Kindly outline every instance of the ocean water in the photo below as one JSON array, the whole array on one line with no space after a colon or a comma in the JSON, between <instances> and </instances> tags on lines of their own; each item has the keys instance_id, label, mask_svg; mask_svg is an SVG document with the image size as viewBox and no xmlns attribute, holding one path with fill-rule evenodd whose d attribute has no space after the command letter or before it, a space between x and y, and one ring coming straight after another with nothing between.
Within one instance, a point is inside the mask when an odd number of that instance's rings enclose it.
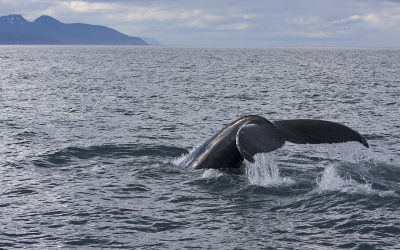
<instances>
[{"instance_id":1,"label":"ocean water","mask_svg":"<svg viewBox=\"0 0 400 250\"><path fill-rule=\"evenodd\" d=\"M161 47L0 46L0 248L102 248L174 249L189 248L239 249L322 249L339 248L362 249L387 249L400 248L400 49L319 48L236 48L214 47ZM188 153L231 121L248 114L256 114L272 120L305 118L330 120L342 123L360 132L370 144L369 150L356 143L332 145L299 145L288 143L279 151L257 155L255 163L244 162L239 170L187 170L177 166Z\"/></svg>"}]
</instances>

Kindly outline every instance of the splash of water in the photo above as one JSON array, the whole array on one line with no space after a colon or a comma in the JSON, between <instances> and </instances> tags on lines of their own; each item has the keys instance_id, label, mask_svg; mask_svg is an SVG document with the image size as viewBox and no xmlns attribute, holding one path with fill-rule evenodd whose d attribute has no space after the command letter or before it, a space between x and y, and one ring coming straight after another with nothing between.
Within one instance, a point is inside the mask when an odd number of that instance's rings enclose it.
<instances>
[{"instance_id":1,"label":"splash of water","mask_svg":"<svg viewBox=\"0 0 400 250\"><path fill-rule=\"evenodd\" d=\"M334 191L338 191L343 193L354 194L378 195L382 197L386 197L391 196L389 197L398 196L393 190L387 191L383 191L377 190L372 188L372 184L367 182L365 183L360 183L354 180L350 177L341 177L338 173L334 165L330 165L325 169L322 178L316 183L318 184L317 189L319 192Z\"/></svg>"},{"instance_id":2,"label":"splash of water","mask_svg":"<svg viewBox=\"0 0 400 250\"><path fill-rule=\"evenodd\" d=\"M383 164L393 166L400 166L400 161L396 157L389 152L378 152L374 151L370 148L362 147L359 143L355 142L347 142L345 143L327 145L326 149L328 150L328 155L332 158L336 159L340 161L345 162L360 164L360 163L364 165L378 167Z\"/></svg>"},{"instance_id":3,"label":"splash of water","mask_svg":"<svg viewBox=\"0 0 400 250\"><path fill-rule=\"evenodd\" d=\"M330 157L339 159L342 161L346 161L352 163L357 163L364 160L368 159L371 157L371 153L370 149L367 149L363 147L357 142L348 142L344 143L341 143L337 144L327 145L328 155L329 153Z\"/></svg>"},{"instance_id":4,"label":"splash of water","mask_svg":"<svg viewBox=\"0 0 400 250\"><path fill-rule=\"evenodd\" d=\"M180 156L175 158L171 161L174 165L179 166L179 164L183 162L186 158L187 157L198 148L196 147L194 147L190 149L188 153L183 154Z\"/></svg>"},{"instance_id":5,"label":"splash of water","mask_svg":"<svg viewBox=\"0 0 400 250\"><path fill-rule=\"evenodd\" d=\"M253 163L245 161L246 169L246 174L251 185L270 186L291 185L295 182L290 178L282 178L280 175L279 168L277 162L277 156L274 151L269 153L265 153L254 155L255 162Z\"/></svg>"},{"instance_id":6,"label":"splash of water","mask_svg":"<svg viewBox=\"0 0 400 250\"><path fill-rule=\"evenodd\" d=\"M335 166L331 165L324 170L323 175L318 183L318 191L341 191L349 193L358 193L357 191L364 193L372 191L371 184L367 183L363 184L358 183L350 177L341 177L337 172Z\"/></svg>"},{"instance_id":7,"label":"splash of water","mask_svg":"<svg viewBox=\"0 0 400 250\"><path fill-rule=\"evenodd\" d=\"M223 175L221 172L215 169L207 169L203 172L202 177L204 179L215 179Z\"/></svg>"}]
</instances>

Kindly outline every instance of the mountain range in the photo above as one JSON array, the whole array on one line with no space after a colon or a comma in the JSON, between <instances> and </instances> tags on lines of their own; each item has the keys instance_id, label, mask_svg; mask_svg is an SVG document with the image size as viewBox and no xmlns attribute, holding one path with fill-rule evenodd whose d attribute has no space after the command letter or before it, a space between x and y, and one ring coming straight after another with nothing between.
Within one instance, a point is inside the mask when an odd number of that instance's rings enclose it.
<instances>
[{"instance_id":1,"label":"mountain range","mask_svg":"<svg viewBox=\"0 0 400 250\"><path fill-rule=\"evenodd\" d=\"M104 26L79 23L65 24L52 17L44 15L31 22L27 21L22 15L16 15L0 16L0 44L49 44L72 45L140 45L155 44L158 42L153 39L145 39L151 42L147 42L143 39L139 37L134 37L126 35L115 30Z\"/></svg>"}]
</instances>

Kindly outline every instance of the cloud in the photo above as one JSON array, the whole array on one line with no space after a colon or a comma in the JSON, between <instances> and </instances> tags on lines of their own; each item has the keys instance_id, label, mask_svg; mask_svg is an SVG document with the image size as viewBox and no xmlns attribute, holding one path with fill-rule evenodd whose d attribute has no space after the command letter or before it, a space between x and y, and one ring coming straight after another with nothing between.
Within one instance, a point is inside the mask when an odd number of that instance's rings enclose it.
<instances>
[{"instance_id":1,"label":"cloud","mask_svg":"<svg viewBox=\"0 0 400 250\"><path fill-rule=\"evenodd\" d=\"M305 26L306 25L312 25L316 24L320 22L320 18L315 16L297 16L295 17L287 18L287 22L292 24Z\"/></svg>"},{"instance_id":2,"label":"cloud","mask_svg":"<svg viewBox=\"0 0 400 250\"><path fill-rule=\"evenodd\" d=\"M167 26L177 29L184 27L207 30L243 30L250 26L247 22L243 22L257 18L257 15L250 13L235 12L234 10L227 11L213 10L202 7L196 8L189 6L180 7L158 4L142 6L143 2L140 1L132 3L128 3L124 1L107 2L85 1L55 1L43 10L43 14L50 15L57 17L68 17L68 19L76 19L73 17L85 14L91 16L96 15L103 18L108 22L118 25L125 23L143 24L147 26L155 24ZM156 1L148 1L153 4Z\"/></svg>"},{"instance_id":3,"label":"cloud","mask_svg":"<svg viewBox=\"0 0 400 250\"><path fill-rule=\"evenodd\" d=\"M244 30L248 28L250 26L246 23L242 22L238 22L238 23L229 24L225 25L220 25L215 28L218 30Z\"/></svg>"},{"instance_id":4,"label":"cloud","mask_svg":"<svg viewBox=\"0 0 400 250\"><path fill-rule=\"evenodd\" d=\"M325 38L332 37L333 35L327 32L323 31L317 31L313 32L294 32L293 34L300 37L311 38Z\"/></svg>"},{"instance_id":5,"label":"cloud","mask_svg":"<svg viewBox=\"0 0 400 250\"><path fill-rule=\"evenodd\" d=\"M294 1L282 0L272 0L268 1L260 0L245 1L241 0L195 0L79 0L75 1L67 0L0 0L0 15L15 13L23 14L27 19L31 20L43 14L50 15L65 23L81 22L104 25L114 28L130 35L140 35L154 37L167 44L268 44L272 41L295 45L305 40L322 45L330 46L340 40L340 44L386 46L400 44L400 5L400 1L358 0L347 0L325 1L301 0Z\"/></svg>"},{"instance_id":6,"label":"cloud","mask_svg":"<svg viewBox=\"0 0 400 250\"><path fill-rule=\"evenodd\" d=\"M133 7L126 11L119 10L118 13L108 14L106 18L121 21L138 22L142 23L143 22L173 23L181 27L183 26L200 29L214 30L229 29L233 30L238 29L247 29L248 25L241 21L257 18L254 14L219 13L213 13L210 11L202 9L173 9L157 7Z\"/></svg>"},{"instance_id":7,"label":"cloud","mask_svg":"<svg viewBox=\"0 0 400 250\"><path fill-rule=\"evenodd\" d=\"M66 2L61 2L61 5L72 10L72 11L84 13L97 12L102 11L100 12L108 11L113 8L114 5L111 3L96 2L94 3L82 1L70 1Z\"/></svg>"},{"instance_id":8,"label":"cloud","mask_svg":"<svg viewBox=\"0 0 400 250\"><path fill-rule=\"evenodd\" d=\"M363 15L355 14L343 19L333 21L332 24L337 25L362 25L372 28L385 29L389 29L394 27L398 27L400 24L400 14L394 13L389 13L385 12L387 13L368 13Z\"/></svg>"},{"instance_id":9,"label":"cloud","mask_svg":"<svg viewBox=\"0 0 400 250\"><path fill-rule=\"evenodd\" d=\"M362 21L367 22L373 24L378 24L382 23L382 20L377 16L379 15L372 13L371 13L364 15L360 15L356 14L346 18L338 20L333 21L332 24L340 24L352 22L357 21Z\"/></svg>"}]
</instances>

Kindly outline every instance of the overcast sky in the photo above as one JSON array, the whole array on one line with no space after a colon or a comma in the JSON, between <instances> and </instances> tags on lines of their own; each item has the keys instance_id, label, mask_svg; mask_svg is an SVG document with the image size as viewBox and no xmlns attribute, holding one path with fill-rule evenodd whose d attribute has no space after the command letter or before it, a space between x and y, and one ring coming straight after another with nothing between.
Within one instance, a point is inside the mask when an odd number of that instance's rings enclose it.
<instances>
[{"instance_id":1,"label":"overcast sky","mask_svg":"<svg viewBox=\"0 0 400 250\"><path fill-rule=\"evenodd\" d=\"M66 1L62 0L0 0L0 15L21 14L30 22L41 15L49 15L65 23L79 22L93 24L105 25L132 36L141 36L152 37L158 40L163 44L180 45L213 45L296 46L357 46L380 47L400 47L400 0L270 0L118 0L114 1L109 0Z\"/></svg>"}]
</instances>

